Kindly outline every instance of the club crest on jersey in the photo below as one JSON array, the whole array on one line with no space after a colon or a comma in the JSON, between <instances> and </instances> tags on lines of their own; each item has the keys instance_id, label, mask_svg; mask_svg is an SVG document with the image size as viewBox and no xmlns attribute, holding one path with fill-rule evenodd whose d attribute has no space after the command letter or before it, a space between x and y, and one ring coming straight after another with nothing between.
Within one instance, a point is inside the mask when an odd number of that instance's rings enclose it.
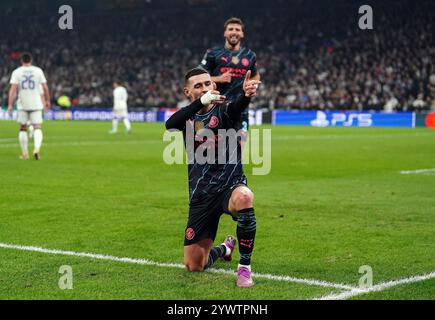
<instances>
[{"instance_id":1,"label":"club crest on jersey","mask_svg":"<svg viewBox=\"0 0 435 320\"><path fill-rule=\"evenodd\" d=\"M213 115L210 120L208 126L212 129L217 127L219 123L219 121L218 117Z\"/></svg>"},{"instance_id":2,"label":"club crest on jersey","mask_svg":"<svg viewBox=\"0 0 435 320\"><path fill-rule=\"evenodd\" d=\"M236 65L239 64L240 60L239 57L235 56L233 56L231 62L232 60L232 63Z\"/></svg>"},{"instance_id":3,"label":"club crest on jersey","mask_svg":"<svg viewBox=\"0 0 435 320\"><path fill-rule=\"evenodd\" d=\"M187 240L191 240L193 239L195 235L195 231L191 228L190 228L186 229L186 231L185 236Z\"/></svg>"},{"instance_id":4,"label":"club crest on jersey","mask_svg":"<svg viewBox=\"0 0 435 320\"><path fill-rule=\"evenodd\" d=\"M241 62L243 66L247 67L248 65L249 67L249 60L247 58L243 58Z\"/></svg>"},{"instance_id":5,"label":"club crest on jersey","mask_svg":"<svg viewBox=\"0 0 435 320\"><path fill-rule=\"evenodd\" d=\"M204 123L201 121L195 121L195 131L197 132L203 129L204 127Z\"/></svg>"}]
</instances>

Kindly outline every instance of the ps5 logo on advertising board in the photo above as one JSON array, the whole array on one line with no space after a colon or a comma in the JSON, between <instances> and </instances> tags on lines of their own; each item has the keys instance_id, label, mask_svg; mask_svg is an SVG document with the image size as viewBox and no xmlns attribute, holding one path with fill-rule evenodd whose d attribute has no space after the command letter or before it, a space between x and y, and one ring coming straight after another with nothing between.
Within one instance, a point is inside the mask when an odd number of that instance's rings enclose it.
<instances>
[{"instance_id":1,"label":"ps5 logo on advertising board","mask_svg":"<svg viewBox=\"0 0 435 320\"><path fill-rule=\"evenodd\" d=\"M312 126L320 127L333 126L344 126L348 127L352 126L365 127L369 127L373 125L372 115L368 113L355 113L335 112L331 114L330 120L325 112L321 111L317 111L316 115L316 119L315 119L310 122Z\"/></svg>"}]
</instances>

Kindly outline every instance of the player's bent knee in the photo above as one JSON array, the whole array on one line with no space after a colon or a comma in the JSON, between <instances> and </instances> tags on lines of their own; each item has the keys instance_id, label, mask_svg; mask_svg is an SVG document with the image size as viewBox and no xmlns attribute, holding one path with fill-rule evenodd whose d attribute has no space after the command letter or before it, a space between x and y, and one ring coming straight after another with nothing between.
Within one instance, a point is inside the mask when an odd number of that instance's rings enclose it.
<instances>
[{"instance_id":1,"label":"player's bent knee","mask_svg":"<svg viewBox=\"0 0 435 320\"><path fill-rule=\"evenodd\" d=\"M190 263L186 263L185 265L187 270L190 272L200 272L204 271L204 267L198 264Z\"/></svg>"},{"instance_id":2,"label":"player's bent knee","mask_svg":"<svg viewBox=\"0 0 435 320\"><path fill-rule=\"evenodd\" d=\"M237 211L244 209L253 207L253 201L254 197L252 191L246 188L242 188L244 189L238 190L238 191L234 198L234 205Z\"/></svg>"}]
</instances>

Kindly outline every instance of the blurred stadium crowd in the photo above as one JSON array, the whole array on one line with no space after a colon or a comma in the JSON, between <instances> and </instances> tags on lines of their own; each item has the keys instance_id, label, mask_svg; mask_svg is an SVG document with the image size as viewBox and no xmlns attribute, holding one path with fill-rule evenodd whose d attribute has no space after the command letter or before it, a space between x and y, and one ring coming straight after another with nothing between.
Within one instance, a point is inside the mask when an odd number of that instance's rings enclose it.
<instances>
[{"instance_id":1,"label":"blurred stadium crowd","mask_svg":"<svg viewBox=\"0 0 435 320\"><path fill-rule=\"evenodd\" d=\"M12 70L18 66L20 52L29 51L35 56L35 64L44 69L51 89L54 103L61 94L71 97L74 106L112 106L112 81L120 78L126 85L129 92L129 107L177 107L186 101L182 93L183 77L186 70L199 64L207 48L223 45L223 22L229 17L235 15L243 19L246 26L244 44L255 51L263 83L254 107L296 109L347 109L395 111L428 110L435 107L435 41L435 2L423 0L416 2L404 0L380 2L374 4L374 30L361 30L358 26L358 8L360 4L355 1L313 1L274 1L269 2L241 1L239 7L227 1L212 6L209 1L191 1L189 5L166 8L147 2L150 6L125 6L120 10L108 9L104 10L88 9L74 12L74 30L61 31L58 26L59 13L43 6L20 5L0 12L0 105L6 105L9 78Z\"/></svg>"}]
</instances>

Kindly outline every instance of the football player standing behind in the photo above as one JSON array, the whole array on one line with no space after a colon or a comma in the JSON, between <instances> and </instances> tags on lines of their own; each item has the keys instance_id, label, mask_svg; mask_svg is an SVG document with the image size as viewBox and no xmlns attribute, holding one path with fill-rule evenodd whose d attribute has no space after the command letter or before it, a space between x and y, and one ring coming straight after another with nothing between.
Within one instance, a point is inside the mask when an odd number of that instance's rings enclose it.
<instances>
[{"instance_id":1,"label":"football player standing behind","mask_svg":"<svg viewBox=\"0 0 435 320\"><path fill-rule=\"evenodd\" d=\"M31 140L33 137L34 129L33 124L29 121L27 123L28 135ZM42 84L40 85L41 99L43 101L45 101L44 92Z\"/></svg>"},{"instance_id":2,"label":"football player standing behind","mask_svg":"<svg viewBox=\"0 0 435 320\"><path fill-rule=\"evenodd\" d=\"M121 81L117 80L113 82L114 91L113 89L114 103L113 112L112 129L109 133L113 134L117 133L118 123L119 119L123 119L123 121L127 133L131 133L131 124L128 117L127 103L128 97L127 90L122 86Z\"/></svg>"},{"instance_id":3,"label":"football player standing behind","mask_svg":"<svg viewBox=\"0 0 435 320\"><path fill-rule=\"evenodd\" d=\"M18 123L20 124L19 141L21 148L21 159L25 160L29 158L28 153L28 146L27 123L29 122L33 125L34 129L33 137L34 141L34 148L33 155L36 160L40 160L40 150L43 138L42 127L43 118L42 117L42 110L48 111L50 106L50 99L48 85L44 73L41 68L32 65L33 58L30 53L23 53L21 57L22 66L13 71L10 82L11 86L9 91L8 112L11 113L14 101L18 94L17 106L18 114ZM42 85L42 96L40 89Z\"/></svg>"},{"instance_id":4,"label":"football player standing behind","mask_svg":"<svg viewBox=\"0 0 435 320\"><path fill-rule=\"evenodd\" d=\"M248 70L251 70L251 80L260 81L260 76L257 70L256 55L252 50L241 46L241 42L244 37L244 24L240 18L232 17L227 20L224 24L224 35L225 43L223 47L217 47L212 49L208 49L201 63L202 67L209 71L211 78L217 85L217 90L229 100L234 101L239 95L243 94L243 81ZM249 107L242 112L236 131L242 129L243 139L245 141L248 133L249 125Z\"/></svg>"}]
</instances>

